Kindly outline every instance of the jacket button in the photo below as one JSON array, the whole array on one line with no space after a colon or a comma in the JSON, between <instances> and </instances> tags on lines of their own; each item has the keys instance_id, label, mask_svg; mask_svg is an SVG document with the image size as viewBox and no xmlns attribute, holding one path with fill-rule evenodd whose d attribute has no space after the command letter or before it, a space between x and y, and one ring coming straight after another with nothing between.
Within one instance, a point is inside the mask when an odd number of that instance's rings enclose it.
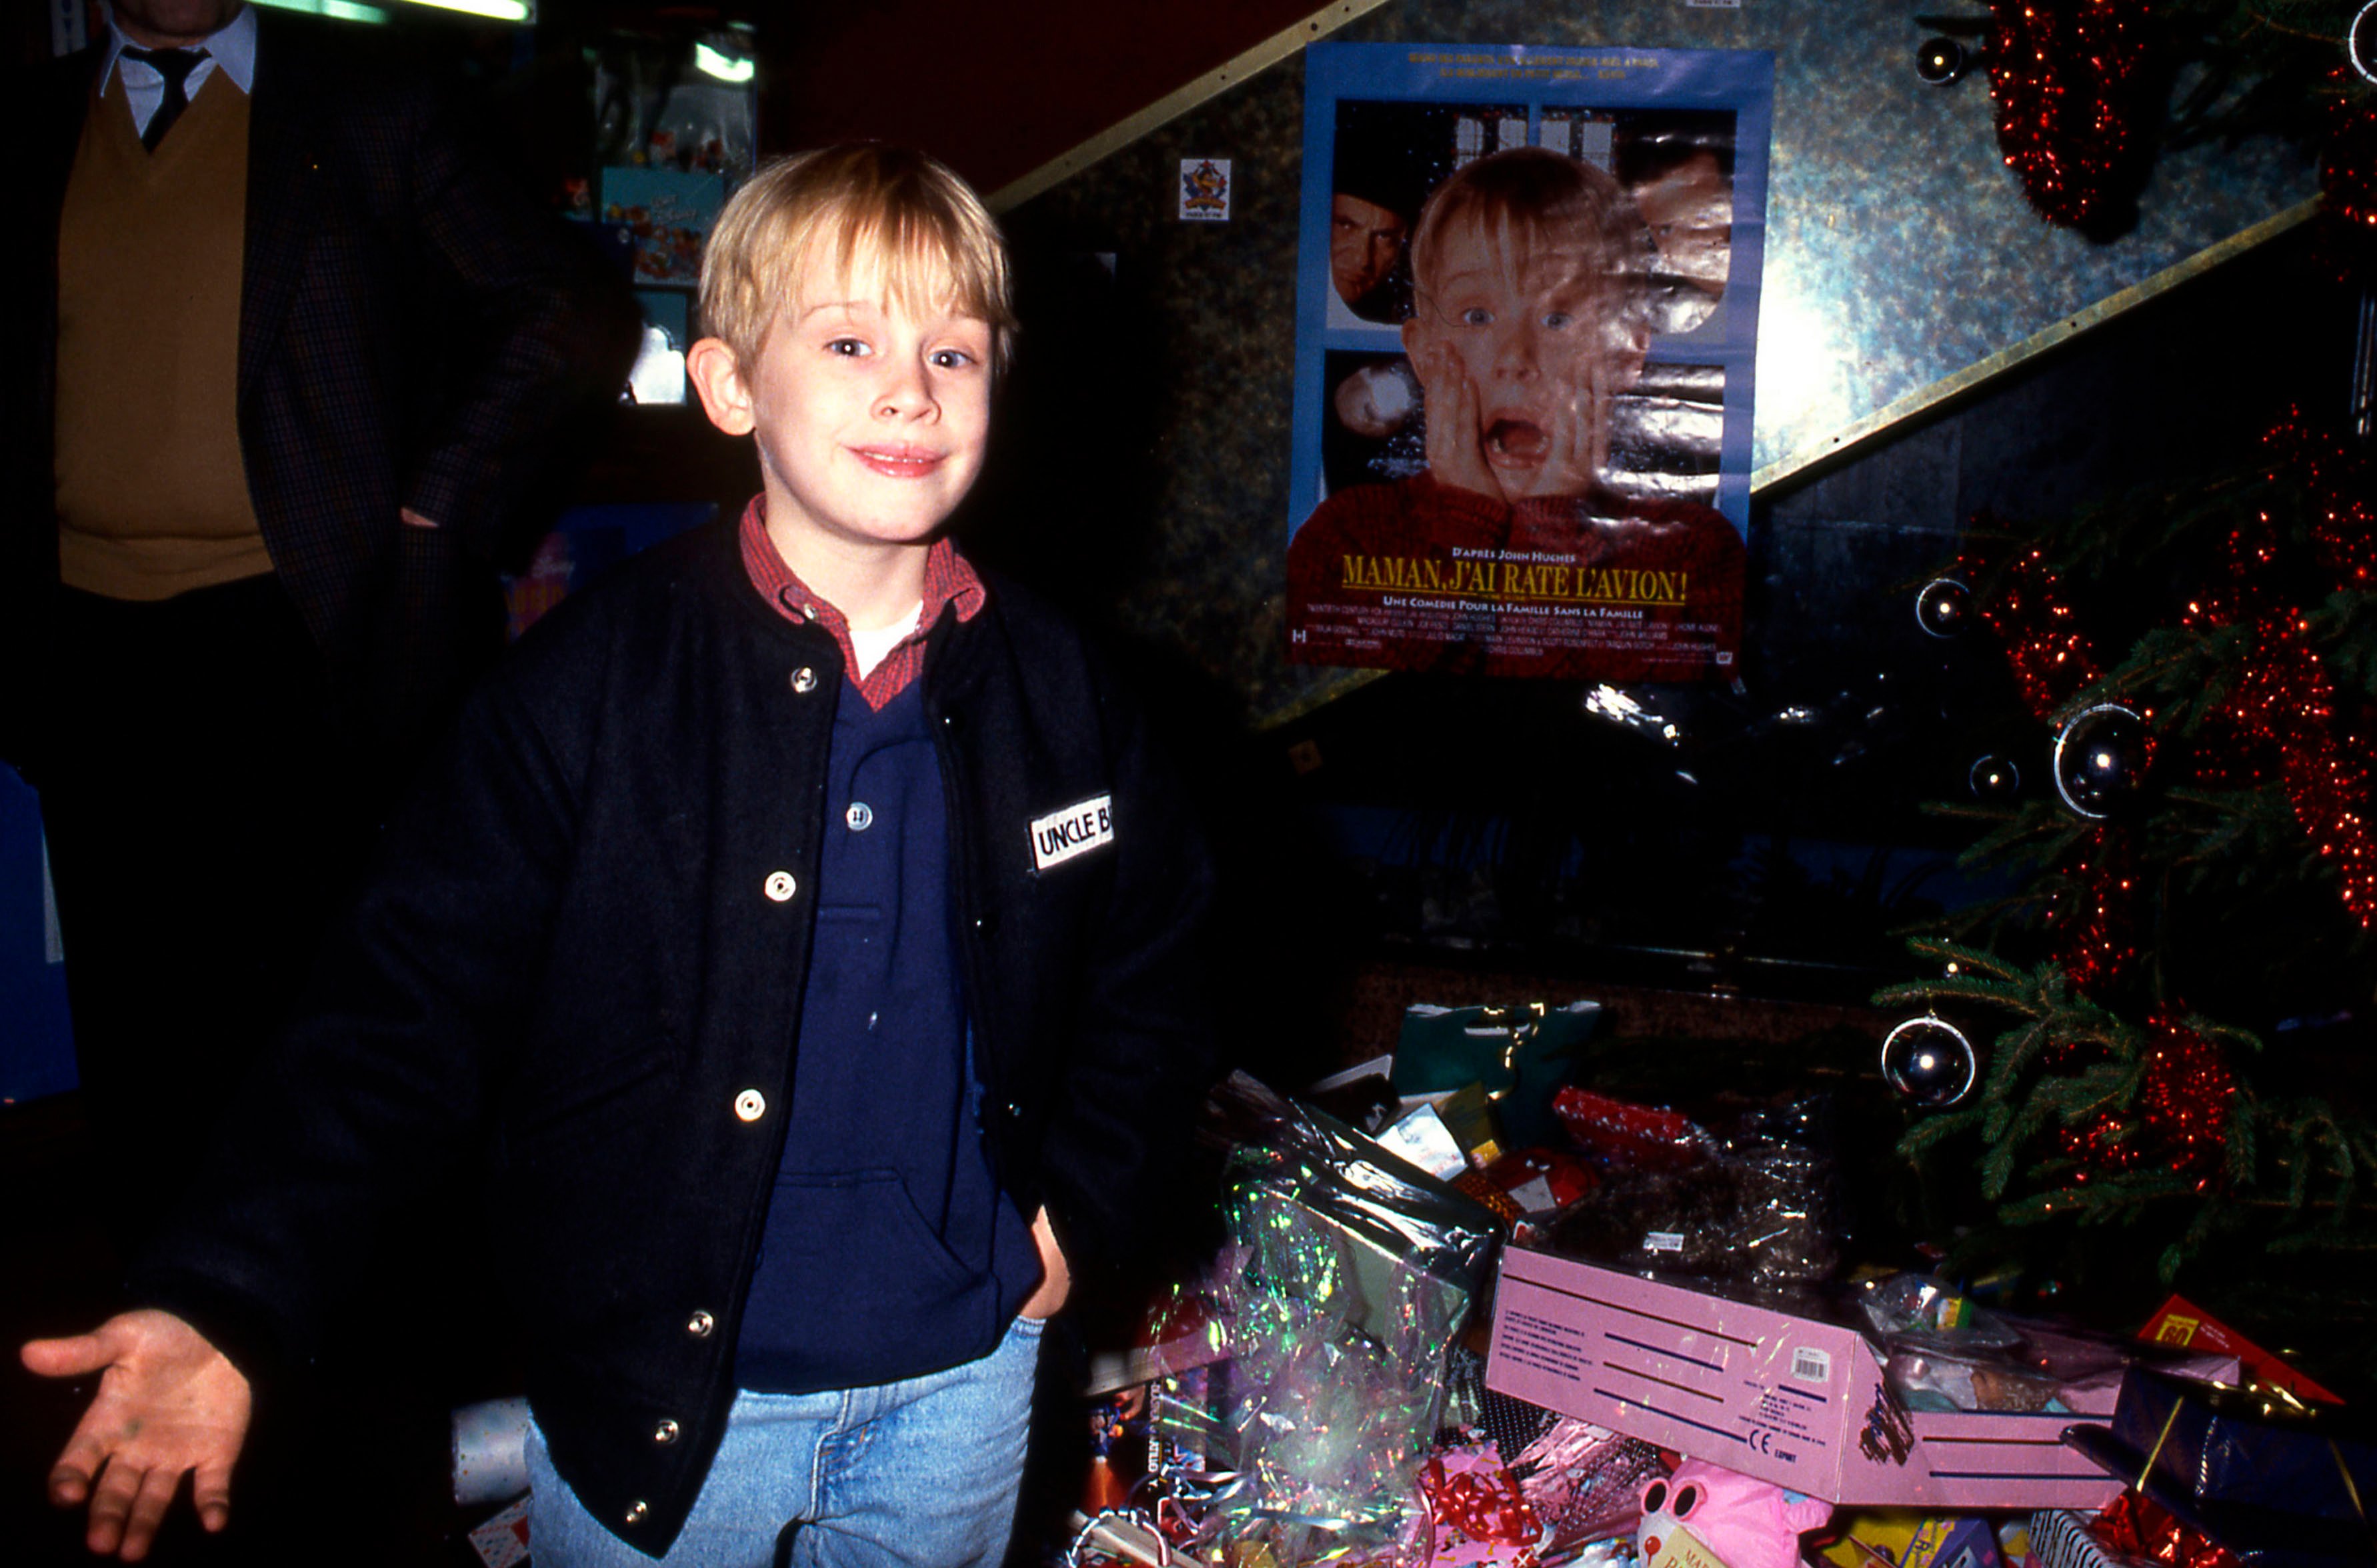
<instances>
[{"instance_id":1,"label":"jacket button","mask_svg":"<svg viewBox=\"0 0 2377 1568\"><path fill-rule=\"evenodd\" d=\"M747 1088L736 1095L733 1103L734 1113L738 1120L747 1123L758 1122L765 1113L767 1107L764 1096L755 1088Z\"/></svg>"},{"instance_id":2,"label":"jacket button","mask_svg":"<svg viewBox=\"0 0 2377 1568\"><path fill-rule=\"evenodd\" d=\"M809 695L818 685L818 678L812 667L804 666L796 669L791 673L790 680L791 688L795 695Z\"/></svg>"},{"instance_id":3,"label":"jacket button","mask_svg":"<svg viewBox=\"0 0 2377 1568\"><path fill-rule=\"evenodd\" d=\"M706 1339L714 1333L715 1320L712 1314L705 1310L695 1310L687 1320L686 1330L689 1336L698 1339Z\"/></svg>"},{"instance_id":4,"label":"jacket button","mask_svg":"<svg viewBox=\"0 0 2377 1568\"><path fill-rule=\"evenodd\" d=\"M780 870L769 873L763 884L764 896L771 901L782 903L790 900L794 895L797 885L795 878L788 872Z\"/></svg>"},{"instance_id":5,"label":"jacket button","mask_svg":"<svg viewBox=\"0 0 2377 1568\"><path fill-rule=\"evenodd\" d=\"M630 1503L624 1515L624 1523L630 1527L642 1524L649 1517L650 1510L647 1503L642 1500L636 1500Z\"/></svg>"},{"instance_id":6,"label":"jacket button","mask_svg":"<svg viewBox=\"0 0 2377 1568\"><path fill-rule=\"evenodd\" d=\"M663 1419L657 1422L652 1431L652 1440L656 1444L666 1445L675 1443L680 1434L680 1426L674 1419Z\"/></svg>"},{"instance_id":7,"label":"jacket button","mask_svg":"<svg viewBox=\"0 0 2377 1568\"><path fill-rule=\"evenodd\" d=\"M940 721L945 731L954 734L962 729L962 722L961 714L953 709L943 713Z\"/></svg>"},{"instance_id":8,"label":"jacket button","mask_svg":"<svg viewBox=\"0 0 2377 1568\"><path fill-rule=\"evenodd\" d=\"M974 919L973 925L976 932L985 936L995 932L998 925L998 919L996 911L986 911Z\"/></svg>"},{"instance_id":9,"label":"jacket button","mask_svg":"<svg viewBox=\"0 0 2377 1568\"><path fill-rule=\"evenodd\" d=\"M1006 1104L1005 1109L1007 1115L1011 1119L1021 1119L1023 1113L1020 1102L1010 1101Z\"/></svg>"}]
</instances>

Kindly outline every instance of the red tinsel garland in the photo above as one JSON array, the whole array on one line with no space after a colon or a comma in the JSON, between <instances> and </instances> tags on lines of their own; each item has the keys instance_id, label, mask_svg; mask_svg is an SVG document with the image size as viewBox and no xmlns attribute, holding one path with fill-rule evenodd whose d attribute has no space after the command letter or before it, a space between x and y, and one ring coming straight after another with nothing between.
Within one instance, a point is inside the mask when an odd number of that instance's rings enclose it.
<instances>
[{"instance_id":1,"label":"red tinsel garland","mask_svg":"<svg viewBox=\"0 0 2377 1568\"><path fill-rule=\"evenodd\" d=\"M2000 641L2025 703L2041 719L2101 672L2072 606L2060 597L2053 571L2046 565L2042 552L2034 549L2015 558L2006 565L1994 594L1980 605L1980 615ZM1960 557L1953 572L1969 581L1983 564L1969 554Z\"/></svg>"},{"instance_id":2,"label":"red tinsel garland","mask_svg":"<svg viewBox=\"0 0 2377 1568\"><path fill-rule=\"evenodd\" d=\"M2237 1560L2227 1549L2182 1525L2158 1506L2134 1492L2126 1492L2108 1504L2088 1526L2090 1534L2105 1545L2132 1557L2173 1568L2237 1568Z\"/></svg>"},{"instance_id":3,"label":"red tinsel garland","mask_svg":"<svg viewBox=\"0 0 2377 1568\"><path fill-rule=\"evenodd\" d=\"M2074 870L2079 887L2070 909L2057 910L2061 965L2082 992L2098 992L2123 978L2139 955L2134 928L2135 882L2125 849L2107 830L2098 829L2084 861Z\"/></svg>"},{"instance_id":4,"label":"red tinsel garland","mask_svg":"<svg viewBox=\"0 0 2377 1568\"><path fill-rule=\"evenodd\" d=\"M2237 680L2196 751L2198 778L2232 786L2276 776L2299 825L2339 873L2343 905L2365 927L2377 921L2377 838L2366 818L2371 781L2362 738L2339 730L2335 688L2310 636L2311 620L2290 598L2303 579L2287 571L2288 552L2268 512L2260 511L2228 535L2215 578L2185 606L2180 624L2205 631L2241 627L2248 640ZM2081 1165L2075 1181L2160 1165L2207 1184L2217 1174L2237 1083L2218 1046L2182 1024L2183 1008L2160 1006L2148 1018L2155 1039L2143 1064L2132 1111L2107 1110L2059 1134L2060 1150ZM2328 592L2368 591L2377 581L2377 477L2338 442L2290 414L2264 437L2273 482L2299 481L2311 503L2305 528L2316 575ZM1979 612L2001 643L2025 705L2049 720L2102 670L2041 552L2032 550L2010 562ZM2134 874L2117 830L2099 828L2072 873L2079 888L2051 912L2061 964L2079 990L2095 992L2119 980L2136 958ZM1968 555L1953 568L1960 579L1980 581L1982 562Z\"/></svg>"},{"instance_id":5,"label":"red tinsel garland","mask_svg":"<svg viewBox=\"0 0 2377 1568\"><path fill-rule=\"evenodd\" d=\"M2330 79L2338 95L2327 115L2326 134L2321 150L2320 173L2325 216L2345 238L2346 248L2363 263L2377 259L2377 95L2357 90L2358 78L2345 67L2338 67Z\"/></svg>"},{"instance_id":6,"label":"red tinsel garland","mask_svg":"<svg viewBox=\"0 0 2377 1568\"><path fill-rule=\"evenodd\" d=\"M2111 215L2130 195L2144 160L2136 125L2137 89L2149 52L2152 18L2146 0L1992 0L1993 27L1988 67L2002 157L2040 214L2059 224L2085 229Z\"/></svg>"},{"instance_id":7,"label":"red tinsel garland","mask_svg":"<svg viewBox=\"0 0 2377 1568\"><path fill-rule=\"evenodd\" d=\"M2335 862L2344 906L2365 929L2377 920L2377 843L2364 814L2371 782L2359 737L2337 734L2335 694L2319 653L2307 639L2311 623L2304 612L2280 598L2273 579L2284 553L2268 513L2232 531L2222 561L2225 580L2189 604L2180 623L2205 628L2245 626L2251 649L2223 711L2232 726L2225 754L2207 747L2202 771L2225 783L2241 766L2256 774L2274 766L2293 814L2322 856ZM2366 588L2377 573L2377 514L2369 498L2369 474L2338 444L2306 428L2292 413L2265 437L2273 478L2299 476L2311 500L2310 541L2330 592Z\"/></svg>"},{"instance_id":8,"label":"red tinsel garland","mask_svg":"<svg viewBox=\"0 0 2377 1568\"><path fill-rule=\"evenodd\" d=\"M2371 782L2363 737L2339 732L2335 694L2322 659L2308 639L2309 619L2284 596L2282 544L2267 513L2258 513L2227 540L2217 577L2184 607L2180 624L2199 628L2244 627L2251 641L2238 683L2221 708L2227 733L2206 736L2195 757L2200 780L2223 786L2276 774L2297 820L2323 855L2336 864L2344 905L2364 927L2377 921L2377 840L2367 816ZM2328 591L2367 591L2377 580L2377 474L2337 442L2290 414L2264 437L2272 480L2301 483L2311 502L2308 531L2313 557ZM2034 715L2048 720L2102 669L2041 552L2033 549L2009 562L1978 613L2000 640L2022 697ZM2120 959L2110 908L2123 874L2100 846L2079 873L2095 906L2067 918L2066 966L2084 987L2108 977ZM1969 552L1952 570L1965 581L1979 581L1985 563Z\"/></svg>"},{"instance_id":9,"label":"red tinsel garland","mask_svg":"<svg viewBox=\"0 0 2377 1568\"><path fill-rule=\"evenodd\" d=\"M2221 1163L2236 1081L2217 1045L2186 1026L2178 1008L2157 1007L2147 1021L2156 1038L2147 1052L2136 1096L2135 1121L2109 1110L2060 1134L2061 1151L2082 1163L2074 1180L2084 1184L2094 1172L2120 1173L2156 1164L2197 1178L2199 1186L2208 1183Z\"/></svg>"}]
</instances>

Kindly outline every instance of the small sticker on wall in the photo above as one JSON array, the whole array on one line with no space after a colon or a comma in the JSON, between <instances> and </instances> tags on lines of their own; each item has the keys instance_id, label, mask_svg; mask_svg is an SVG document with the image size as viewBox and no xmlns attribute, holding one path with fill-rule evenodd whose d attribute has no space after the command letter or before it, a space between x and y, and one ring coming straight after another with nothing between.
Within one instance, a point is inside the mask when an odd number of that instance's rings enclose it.
<instances>
[{"instance_id":1,"label":"small sticker on wall","mask_svg":"<svg viewBox=\"0 0 2377 1568\"><path fill-rule=\"evenodd\" d=\"M1180 163L1178 217L1183 220L1204 221L1227 221L1231 215L1232 195L1232 160L1225 159L1183 159Z\"/></svg>"}]
</instances>

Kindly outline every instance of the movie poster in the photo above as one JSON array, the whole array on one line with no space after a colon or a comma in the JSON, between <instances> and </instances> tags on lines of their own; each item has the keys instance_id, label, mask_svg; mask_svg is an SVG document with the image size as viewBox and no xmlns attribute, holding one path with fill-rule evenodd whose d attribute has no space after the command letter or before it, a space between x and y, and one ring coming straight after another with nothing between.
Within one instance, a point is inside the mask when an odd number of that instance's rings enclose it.
<instances>
[{"instance_id":1,"label":"movie poster","mask_svg":"<svg viewBox=\"0 0 2377 1568\"><path fill-rule=\"evenodd\" d=\"M1359 44L1308 49L1287 603L1289 656L1295 662L1615 682L1695 680L1728 674L1739 647L1752 432L1751 401L1774 78L1771 54L1747 52Z\"/></svg>"}]
</instances>

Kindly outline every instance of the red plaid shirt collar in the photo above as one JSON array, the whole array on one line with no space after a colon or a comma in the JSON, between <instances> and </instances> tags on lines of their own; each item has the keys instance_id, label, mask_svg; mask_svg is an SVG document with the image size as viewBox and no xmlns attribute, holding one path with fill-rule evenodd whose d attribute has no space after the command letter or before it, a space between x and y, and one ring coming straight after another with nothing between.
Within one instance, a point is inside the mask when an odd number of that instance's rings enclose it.
<instances>
[{"instance_id":1,"label":"red plaid shirt collar","mask_svg":"<svg viewBox=\"0 0 2377 1568\"><path fill-rule=\"evenodd\" d=\"M915 628L862 680L846 618L838 608L806 588L778 553L765 530L763 493L751 499L738 530L742 558L751 582L764 600L790 621L821 624L836 638L850 679L871 709L879 711L922 673L926 636L946 608L953 604L960 622L969 621L982 610L987 593L979 576L945 537L930 546L926 564L922 611Z\"/></svg>"}]
</instances>

